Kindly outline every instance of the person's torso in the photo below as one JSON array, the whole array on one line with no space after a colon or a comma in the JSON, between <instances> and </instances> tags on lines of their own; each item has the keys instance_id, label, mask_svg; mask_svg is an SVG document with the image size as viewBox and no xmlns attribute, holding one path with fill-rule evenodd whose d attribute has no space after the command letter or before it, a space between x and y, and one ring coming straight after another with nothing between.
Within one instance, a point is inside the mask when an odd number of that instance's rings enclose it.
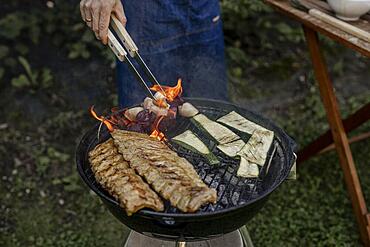
<instances>
[{"instance_id":1,"label":"person's torso","mask_svg":"<svg viewBox=\"0 0 370 247\"><path fill-rule=\"evenodd\" d=\"M127 18L127 27L137 44L145 48L164 50L172 47L200 42L210 39L214 36L221 30L220 17L220 10L218 0L147 0L143 1L133 0L124 0L123 2Z\"/></svg>"}]
</instances>

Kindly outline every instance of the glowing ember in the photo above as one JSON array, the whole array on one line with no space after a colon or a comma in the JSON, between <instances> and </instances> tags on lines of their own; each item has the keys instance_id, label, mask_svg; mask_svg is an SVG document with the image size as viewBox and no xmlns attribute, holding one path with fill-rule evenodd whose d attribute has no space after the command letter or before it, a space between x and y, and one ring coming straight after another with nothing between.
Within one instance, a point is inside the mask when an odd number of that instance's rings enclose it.
<instances>
[{"instance_id":1,"label":"glowing ember","mask_svg":"<svg viewBox=\"0 0 370 247\"><path fill-rule=\"evenodd\" d=\"M177 85L173 87L166 86L162 86L163 91L165 92L165 96L168 101L170 102L174 101L174 100L177 96L181 96L182 92L182 81L179 77ZM157 85L152 86L150 89L156 92L162 92L161 88Z\"/></svg>"},{"instance_id":2,"label":"glowing ember","mask_svg":"<svg viewBox=\"0 0 370 247\"><path fill-rule=\"evenodd\" d=\"M150 137L158 139L160 141L164 140L165 138L165 137L164 133L157 130L155 130L151 133Z\"/></svg>"},{"instance_id":3,"label":"glowing ember","mask_svg":"<svg viewBox=\"0 0 370 247\"><path fill-rule=\"evenodd\" d=\"M114 129L113 125L111 124L109 120L102 116L99 117L94 110L94 106L91 106L90 111L93 117L105 124L110 132L112 132Z\"/></svg>"},{"instance_id":4,"label":"glowing ember","mask_svg":"<svg viewBox=\"0 0 370 247\"><path fill-rule=\"evenodd\" d=\"M165 140L165 137L164 133L159 130L159 125L162 120L163 120L164 116L160 116L159 119L158 117L154 123L154 127L155 126L153 131L150 135L150 137L155 138L160 141Z\"/></svg>"}]
</instances>

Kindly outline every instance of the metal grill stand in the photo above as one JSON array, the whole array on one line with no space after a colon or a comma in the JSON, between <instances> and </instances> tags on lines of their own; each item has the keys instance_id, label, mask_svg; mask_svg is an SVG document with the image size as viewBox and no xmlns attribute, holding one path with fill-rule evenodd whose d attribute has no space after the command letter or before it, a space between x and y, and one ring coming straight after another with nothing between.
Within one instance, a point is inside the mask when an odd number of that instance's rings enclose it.
<instances>
[{"instance_id":1,"label":"metal grill stand","mask_svg":"<svg viewBox=\"0 0 370 247\"><path fill-rule=\"evenodd\" d=\"M145 236L134 231L131 231L122 246L125 247L142 247L146 246L157 247L230 247L254 247L246 227L244 226L238 230L224 235L215 239L207 240L192 242L182 242L166 241Z\"/></svg>"}]
</instances>

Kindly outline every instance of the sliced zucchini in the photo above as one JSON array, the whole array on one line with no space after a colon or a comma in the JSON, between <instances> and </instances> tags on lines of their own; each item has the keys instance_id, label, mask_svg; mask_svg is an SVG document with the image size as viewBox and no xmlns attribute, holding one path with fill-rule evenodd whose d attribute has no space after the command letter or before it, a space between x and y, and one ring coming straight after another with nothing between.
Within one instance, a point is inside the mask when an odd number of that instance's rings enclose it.
<instances>
[{"instance_id":1,"label":"sliced zucchini","mask_svg":"<svg viewBox=\"0 0 370 247\"><path fill-rule=\"evenodd\" d=\"M250 162L242 157L241 156L240 164L239 168L237 172L237 176L241 177L250 178L255 178L259 176L259 172L258 165L255 164Z\"/></svg>"},{"instance_id":2,"label":"sliced zucchini","mask_svg":"<svg viewBox=\"0 0 370 247\"><path fill-rule=\"evenodd\" d=\"M213 165L217 164L221 163L220 162L217 158L208 148L192 131L188 130L183 133L179 135L172 138L172 141L192 151L200 154L207 159L209 163Z\"/></svg>"},{"instance_id":3,"label":"sliced zucchini","mask_svg":"<svg viewBox=\"0 0 370 247\"><path fill-rule=\"evenodd\" d=\"M244 141L240 139L226 144L220 144L216 147L225 154L230 157L234 157L238 155L236 154L244 147L245 143Z\"/></svg>"},{"instance_id":4,"label":"sliced zucchini","mask_svg":"<svg viewBox=\"0 0 370 247\"><path fill-rule=\"evenodd\" d=\"M195 125L207 133L219 144L224 144L232 142L236 140L240 139L240 137L226 127L216 122L209 119L209 118L202 114L197 114L199 115L194 116L191 120Z\"/></svg>"},{"instance_id":5,"label":"sliced zucchini","mask_svg":"<svg viewBox=\"0 0 370 247\"><path fill-rule=\"evenodd\" d=\"M236 129L242 132L247 133L251 135L255 130L265 130L265 128L245 118L236 112L232 111L226 115L216 120L219 122Z\"/></svg>"},{"instance_id":6,"label":"sliced zucchini","mask_svg":"<svg viewBox=\"0 0 370 247\"><path fill-rule=\"evenodd\" d=\"M263 166L266 160L267 154L269 150L273 140L274 134L273 132L266 129L264 130L255 130L249 140L240 152L236 153L239 155L250 162Z\"/></svg>"}]
</instances>

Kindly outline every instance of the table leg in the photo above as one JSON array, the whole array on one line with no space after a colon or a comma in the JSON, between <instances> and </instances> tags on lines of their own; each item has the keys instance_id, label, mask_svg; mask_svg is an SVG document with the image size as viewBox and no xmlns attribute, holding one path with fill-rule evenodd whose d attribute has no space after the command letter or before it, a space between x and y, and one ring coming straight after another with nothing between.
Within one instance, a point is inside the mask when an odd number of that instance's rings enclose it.
<instances>
[{"instance_id":1,"label":"table leg","mask_svg":"<svg viewBox=\"0 0 370 247\"><path fill-rule=\"evenodd\" d=\"M298 152L297 157L298 155L297 164L302 163L311 157L319 153L319 152L333 143L333 138L332 134L330 130L329 130L308 145ZM344 130L348 133L361 125L370 119L370 103L368 103L353 114L343 121Z\"/></svg>"},{"instance_id":2,"label":"table leg","mask_svg":"<svg viewBox=\"0 0 370 247\"><path fill-rule=\"evenodd\" d=\"M366 246L370 245L370 235L368 231L368 226L367 209L360 183L346 133L344 129L332 83L329 77L325 62L320 50L318 35L315 31L305 26L303 26L304 31L311 57L316 78L318 82L321 98L324 105L327 117L330 127L343 172L346 185L352 204L353 209L360 229L361 238L365 245Z\"/></svg>"}]
</instances>

